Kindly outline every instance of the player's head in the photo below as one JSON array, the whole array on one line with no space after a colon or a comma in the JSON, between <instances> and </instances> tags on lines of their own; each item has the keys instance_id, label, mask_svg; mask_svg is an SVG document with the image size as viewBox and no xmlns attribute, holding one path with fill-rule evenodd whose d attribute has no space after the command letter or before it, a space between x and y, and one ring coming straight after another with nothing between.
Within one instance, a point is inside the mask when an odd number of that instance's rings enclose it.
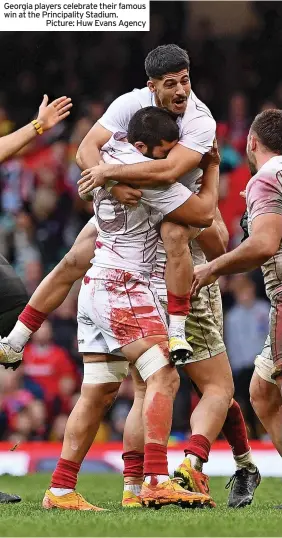
<instances>
[{"instance_id":1,"label":"player's head","mask_svg":"<svg viewBox=\"0 0 282 538\"><path fill-rule=\"evenodd\" d=\"M162 45L152 50L147 56L145 60L145 70L149 79L147 84L151 92L155 94L156 104L161 107L166 108L174 114L179 115L184 113L187 106L187 102L191 89L189 74L190 61L187 52L174 44Z\"/></svg>"},{"instance_id":2,"label":"player's head","mask_svg":"<svg viewBox=\"0 0 282 538\"><path fill-rule=\"evenodd\" d=\"M127 139L133 145L145 156L156 159L161 159L166 157L171 149L177 144L179 137L179 130L176 122L173 116L168 111L155 107L146 107L137 111L131 119L128 126Z\"/></svg>"},{"instance_id":3,"label":"player's head","mask_svg":"<svg viewBox=\"0 0 282 538\"><path fill-rule=\"evenodd\" d=\"M282 155L282 110L273 109L269 109L262 112L256 116L252 124L248 135L247 144L247 155L251 172L254 175L258 170L258 157L265 156L271 158L272 155Z\"/></svg>"}]
</instances>

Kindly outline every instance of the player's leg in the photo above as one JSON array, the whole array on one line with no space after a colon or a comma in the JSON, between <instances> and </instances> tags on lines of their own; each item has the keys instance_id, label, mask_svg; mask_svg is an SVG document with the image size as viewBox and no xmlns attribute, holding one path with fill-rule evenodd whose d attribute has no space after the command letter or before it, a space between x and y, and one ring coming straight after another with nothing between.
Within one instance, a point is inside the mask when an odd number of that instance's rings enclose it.
<instances>
[{"instance_id":1,"label":"player's leg","mask_svg":"<svg viewBox=\"0 0 282 538\"><path fill-rule=\"evenodd\" d=\"M23 302L22 306L19 306L0 315L0 333L3 337L7 336L14 325L16 321L18 316L24 307L25 305ZM0 503L4 504L9 503L13 503L20 502L22 498L17 495L10 494L2 492L0 492ZM17 363L14 363L14 368L17 367ZM27 296L26 299L27 301Z\"/></svg>"},{"instance_id":2,"label":"player's leg","mask_svg":"<svg viewBox=\"0 0 282 538\"><path fill-rule=\"evenodd\" d=\"M167 303L167 311L169 318L169 346L171 357L174 361L181 359L192 357L192 349L190 345L187 341L187 334L185 337L185 322L190 310L190 293L193 275L193 264L191 254L188 243L192 240L198 231L193 227L186 228L182 226L168 222L163 222L161 228L161 235L163 242L167 257L165 276L168 302Z\"/></svg>"},{"instance_id":3,"label":"player's leg","mask_svg":"<svg viewBox=\"0 0 282 538\"><path fill-rule=\"evenodd\" d=\"M37 331L47 316L61 304L65 299L75 281L83 277L90 265L90 261L93 257L96 237L97 234L95 226L89 222L83 229L78 236L74 244L70 250L50 274L48 274L35 291L30 300L24 309L20 314L15 326L7 336L7 338L0 340L0 361L2 364L7 363L13 363L22 359L23 349L33 332Z\"/></svg>"},{"instance_id":4,"label":"player's leg","mask_svg":"<svg viewBox=\"0 0 282 538\"><path fill-rule=\"evenodd\" d=\"M178 483L169 479L167 456L167 444L170 433L172 420L173 403L179 384L179 378L175 368L169 364L168 351L168 341L165 341L163 336L156 335L144 338L124 346L122 350L127 359L134 364L146 385L142 416L144 435L144 473L145 479L142 486L140 494L142 502L145 506L160 506L168 504L180 504L185 507L206 504L210 504L211 500L209 496L188 492L181 488Z\"/></svg>"},{"instance_id":5,"label":"player's leg","mask_svg":"<svg viewBox=\"0 0 282 538\"><path fill-rule=\"evenodd\" d=\"M256 476L252 473L251 480L253 486L251 490L246 488L244 473L236 473L236 484L240 482L239 495L237 499L237 503L243 503L250 491L254 493L259 475L258 471L253 461L248 443L246 428L240 406L232 399L228 400L233 391L233 384L228 361L222 336L223 328L221 294L217 283L202 290L198 298L193 298L191 314L187 321L189 333L193 335L192 343L194 350L194 363L193 369L197 370L198 378L202 378L206 391L206 397L202 399L202 393L197 386L195 387L201 399L194 415L195 426L200 425L201 430L196 432L204 437L195 438L200 446L198 451L196 446L186 448L198 453L187 457L175 472L186 476L187 485L193 482L195 488L201 490L201 484L207 484L207 477L201 473L200 469L202 465L200 453L207 459L209 450L209 443L216 438L224 419L224 414L228 413L223 426L223 431L233 451L237 471L243 467L250 473L256 472ZM216 387L206 385L202 372L207 373L205 366L209 364ZM225 409L221 417L214 412L213 404L218 397L217 406L222 396ZM201 428L202 421L201 414L205 412L205 406L207 413L206 418L209 423L210 430ZM191 367L187 364L187 369L191 371L189 375L192 375ZM209 401L211 405L211 415L209 409ZM221 366L216 364L220 362ZM231 498L230 494L228 504Z\"/></svg>"},{"instance_id":6,"label":"player's leg","mask_svg":"<svg viewBox=\"0 0 282 538\"><path fill-rule=\"evenodd\" d=\"M123 438L123 453L124 469L123 473L124 477L124 489L123 493L122 506L128 508L132 508L142 507L140 496L144 473L144 437L142 413L143 413L143 406L146 390L146 386L135 366L131 366L130 370L132 377L134 389L134 401L125 423Z\"/></svg>"},{"instance_id":7,"label":"player's leg","mask_svg":"<svg viewBox=\"0 0 282 538\"><path fill-rule=\"evenodd\" d=\"M262 354L255 358L255 371L252 378L250 386L250 397L253 408L260 421L270 436L273 443L278 452L282 457L282 400L279 388L278 388L276 383L271 377L272 366L271 351L269 346L269 354L267 358L266 353L266 345L262 353Z\"/></svg>"},{"instance_id":8,"label":"player's leg","mask_svg":"<svg viewBox=\"0 0 282 538\"><path fill-rule=\"evenodd\" d=\"M126 375L128 369L126 361L112 355L85 354L84 359L84 376L80 396L68 419L66 427L61 455L52 476L50 486L46 492L43 501L43 508L48 509L57 508L79 510L101 510L87 502L80 494L75 491L79 470L84 459L95 438L102 419L116 397L122 380Z\"/></svg>"}]
</instances>

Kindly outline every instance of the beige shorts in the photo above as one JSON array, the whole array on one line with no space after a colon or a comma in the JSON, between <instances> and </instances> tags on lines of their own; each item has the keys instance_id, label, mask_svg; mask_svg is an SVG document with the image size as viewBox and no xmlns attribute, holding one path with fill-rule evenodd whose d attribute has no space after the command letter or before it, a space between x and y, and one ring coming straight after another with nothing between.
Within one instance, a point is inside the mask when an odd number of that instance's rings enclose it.
<instances>
[{"instance_id":1,"label":"beige shorts","mask_svg":"<svg viewBox=\"0 0 282 538\"><path fill-rule=\"evenodd\" d=\"M259 377L272 384L276 384L275 380L272 379L271 376L273 365L272 355L270 341L270 336L268 335L263 348L261 354L256 357L254 362L255 366L255 371Z\"/></svg>"},{"instance_id":2,"label":"beige shorts","mask_svg":"<svg viewBox=\"0 0 282 538\"><path fill-rule=\"evenodd\" d=\"M192 336L191 344L193 349L193 358L190 362L203 360L214 357L226 350L223 339L223 319L221 295L218 282L215 283L202 289L197 297L193 297L191 304L191 311L186 323L186 337Z\"/></svg>"}]
</instances>

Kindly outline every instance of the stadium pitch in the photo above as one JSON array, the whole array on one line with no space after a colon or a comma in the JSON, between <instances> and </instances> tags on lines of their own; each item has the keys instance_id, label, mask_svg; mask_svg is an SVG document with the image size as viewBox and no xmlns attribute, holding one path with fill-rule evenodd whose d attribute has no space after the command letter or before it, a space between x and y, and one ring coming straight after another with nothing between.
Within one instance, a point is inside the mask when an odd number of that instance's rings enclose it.
<instances>
[{"instance_id":1,"label":"stadium pitch","mask_svg":"<svg viewBox=\"0 0 282 538\"><path fill-rule=\"evenodd\" d=\"M186 510L176 507L163 508L157 511L149 509L121 509L120 502L122 487L122 477L113 474L101 475L81 475L77 489L91 502L107 509L107 512L99 513L92 512L46 511L41 508L42 497L49 481L50 475L37 474L19 478L4 476L0 477L0 490L17 493L23 497L22 503L11 505L0 505L0 536L11 537L60 537L107 536L111 537L186 536L281 536L281 520L282 512L273 508L282 501L281 479L263 478L252 506L238 510L233 510L226 507L227 492L224 487L228 479L220 478L211 478L211 492L217 504L217 509L193 510Z\"/></svg>"}]
</instances>

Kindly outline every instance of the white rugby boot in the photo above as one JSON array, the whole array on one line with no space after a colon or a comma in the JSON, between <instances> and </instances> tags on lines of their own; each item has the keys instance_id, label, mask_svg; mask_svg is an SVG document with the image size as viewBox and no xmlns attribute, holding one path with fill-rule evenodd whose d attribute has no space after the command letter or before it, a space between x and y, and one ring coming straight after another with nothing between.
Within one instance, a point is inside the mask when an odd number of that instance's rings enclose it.
<instances>
[{"instance_id":1,"label":"white rugby boot","mask_svg":"<svg viewBox=\"0 0 282 538\"><path fill-rule=\"evenodd\" d=\"M6 368L4 369L11 368L15 371L20 365L23 359L23 353L24 349L19 350L21 351L16 351L10 344L7 339L8 338L4 338L0 339L0 365L2 365Z\"/></svg>"}]
</instances>

